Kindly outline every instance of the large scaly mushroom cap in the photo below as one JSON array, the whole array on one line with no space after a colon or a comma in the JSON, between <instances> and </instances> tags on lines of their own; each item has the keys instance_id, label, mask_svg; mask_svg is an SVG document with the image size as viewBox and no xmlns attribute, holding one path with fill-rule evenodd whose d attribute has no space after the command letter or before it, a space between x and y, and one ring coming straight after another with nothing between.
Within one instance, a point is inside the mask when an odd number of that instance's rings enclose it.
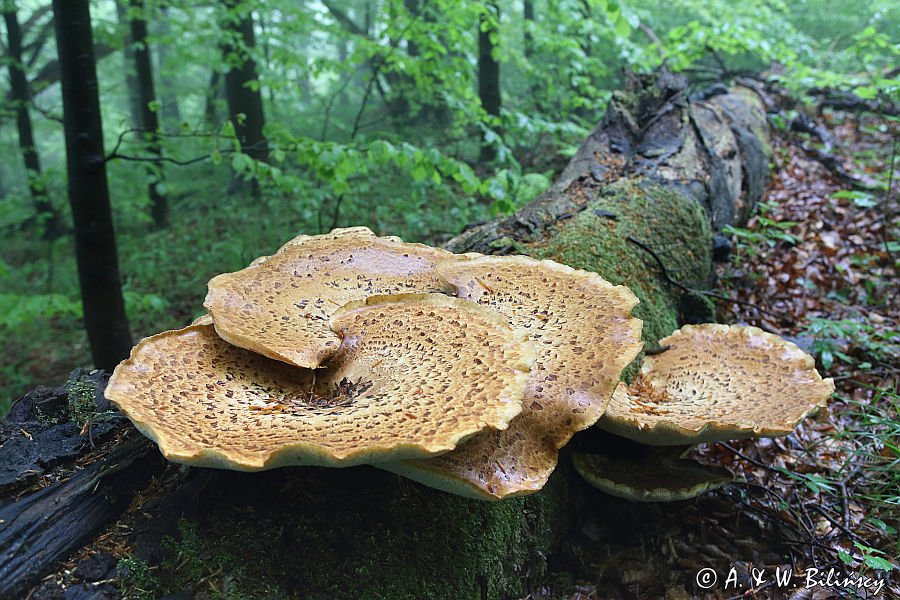
<instances>
[{"instance_id":1,"label":"large scaly mushroom cap","mask_svg":"<svg viewBox=\"0 0 900 600\"><path fill-rule=\"evenodd\" d=\"M204 304L212 317L218 334L230 343L297 366L315 368L336 352L340 341L327 322L343 304L375 295L402 293L448 292L450 288L434 272L436 263L454 255L443 250L419 244L408 244L395 237L380 238L364 227L336 230L321 236L300 236L288 242L272 256L259 258L243 270L216 276L209 283L209 291Z\"/></svg>"},{"instance_id":2,"label":"large scaly mushroom cap","mask_svg":"<svg viewBox=\"0 0 900 600\"><path fill-rule=\"evenodd\" d=\"M386 464L378 466L439 489L475 498L494 500L532 493L542 488L558 462L558 449L567 443L574 433L592 426L604 411L622 370L639 354L642 322L630 315L638 300L627 287L612 285L598 275L546 260L540 261L525 257L483 257L439 263L437 272L455 286L460 297L486 305L504 316L515 329L525 331L534 344L538 355L526 388L522 414L504 431L487 431L472 438L457 450L435 459Z\"/></svg>"},{"instance_id":3,"label":"large scaly mushroom cap","mask_svg":"<svg viewBox=\"0 0 900 600\"><path fill-rule=\"evenodd\" d=\"M724 467L703 465L692 460L680 458L677 454L662 454L658 453L628 457L578 453L573 455L573 463L577 472L589 483L607 494L635 501L650 502L669 502L689 499L731 482L734 476Z\"/></svg>"},{"instance_id":4,"label":"large scaly mushroom cap","mask_svg":"<svg viewBox=\"0 0 900 600\"><path fill-rule=\"evenodd\" d=\"M315 370L293 367L226 343L210 325L196 325L146 338L133 349L131 357L117 367L105 393L170 460L193 465L252 471L288 465L344 466L388 460L430 456L453 449L459 442L487 427L504 428L519 411L533 352L529 343L491 312L452 297L404 297L393 303L380 298L371 306L340 311L331 323L344 339L333 368Z\"/></svg>"},{"instance_id":5,"label":"large scaly mushroom cap","mask_svg":"<svg viewBox=\"0 0 900 600\"><path fill-rule=\"evenodd\" d=\"M835 387L831 379L822 379L816 370L813 358L788 341L754 327L706 324L685 326L659 342L669 348L660 354L646 357L639 375L631 386L619 385L606 412L597 424L603 429L645 444L658 445L674 445L757 437L781 436L790 433L800 421L824 406Z\"/></svg>"}]
</instances>

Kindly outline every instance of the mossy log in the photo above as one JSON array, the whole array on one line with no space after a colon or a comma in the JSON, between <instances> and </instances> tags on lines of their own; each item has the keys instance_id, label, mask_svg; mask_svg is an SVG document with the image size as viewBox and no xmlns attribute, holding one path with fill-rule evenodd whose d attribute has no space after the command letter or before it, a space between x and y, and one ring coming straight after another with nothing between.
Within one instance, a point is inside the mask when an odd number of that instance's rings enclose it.
<instances>
[{"instance_id":1,"label":"mossy log","mask_svg":"<svg viewBox=\"0 0 900 600\"><path fill-rule=\"evenodd\" d=\"M152 576L131 582L158 595L186 590L207 598L214 587L220 597L447 599L518 598L540 581L559 546L575 526L586 488L572 472L569 456L563 451L559 467L544 490L531 496L490 503L448 495L367 466L344 469L293 468L253 474L171 468L167 484L131 518L133 550L137 558L156 566ZM722 225L744 221L762 196L768 165L766 122L760 99L750 90L717 87L690 97L682 81L664 74L656 78L633 78L625 91L615 94L603 121L589 137L551 190L511 217L475 227L447 243L450 250L504 254L521 253L595 271L614 283L628 285L642 301L635 313L644 321L644 339L652 345L684 320L712 319L712 307L677 286L703 288L711 283L713 234ZM134 568L119 575L137 579Z\"/></svg>"}]
</instances>

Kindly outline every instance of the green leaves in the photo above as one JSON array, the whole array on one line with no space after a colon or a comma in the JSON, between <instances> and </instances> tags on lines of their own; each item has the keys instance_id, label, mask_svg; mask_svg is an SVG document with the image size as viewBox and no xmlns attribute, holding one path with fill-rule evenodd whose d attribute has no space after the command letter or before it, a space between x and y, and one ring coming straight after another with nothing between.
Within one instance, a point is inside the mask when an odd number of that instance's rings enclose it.
<instances>
[{"instance_id":1,"label":"green leaves","mask_svg":"<svg viewBox=\"0 0 900 600\"><path fill-rule=\"evenodd\" d=\"M814 338L811 350L818 357L824 369L831 369L837 359L847 364L856 364L860 353L876 360L885 360L900 353L900 332L875 328L862 317L855 319L845 319L835 320L824 318L812 318L803 333Z\"/></svg>"},{"instance_id":2,"label":"green leaves","mask_svg":"<svg viewBox=\"0 0 900 600\"><path fill-rule=\"evenodd\" d=\"M859 542L854 542L853 545L859 552L858 558L864 565L870 569L878 571L890 571L900 568L889 560L883 557L885 554L883 551L873 548ZM848 552L843 550L838 550L838 558L846 565L855 567L858 562L857 558Z\"/></svg>"},{"instance_id":3,"label":"green leaves","mask_svg":"<svg viewBox=\"0 0 900 600\"><path fill-rule=\"evenodd\" d=\"M854 190L842 190L832 195L833 198L838 199L848 199L852 200L853 204L859 208L864 209L878 207L879 202L872 194L865 192Z\"/></svg>"},{"instance_id":4,"label":"green leaves","mask_svg":"<svg viewBox=\"0 0 900 600\"><path fill-rule=\"evenodd\" d=\"M82 314L81 302L73 300L62 294L55 293L49 294L20 294L0 293L0 326L12 328L18 328L25 324L56 317L67 317L80 318Z\"/></svg>"}]
</instances>

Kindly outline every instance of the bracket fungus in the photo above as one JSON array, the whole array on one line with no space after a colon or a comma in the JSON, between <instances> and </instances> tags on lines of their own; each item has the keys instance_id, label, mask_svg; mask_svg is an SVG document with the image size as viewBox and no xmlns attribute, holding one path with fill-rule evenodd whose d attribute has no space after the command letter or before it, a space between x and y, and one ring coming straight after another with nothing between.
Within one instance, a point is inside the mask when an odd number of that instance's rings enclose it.
<instances>
[{"instance_id":1,"label":"bracket fungus","mask_svg":"<svg viewBox=\"0 0 900 600\"><path fill-rule=\"evenodd\" d=\"M669 348L660 354L646 357L639 375L631 386L619 384L605 413L597 425L605 430L649 445L674 445L747 438L787 435L802 420L824 406L835 387L831 379L822 379L816 370L813 358L792 343L754 327L703 324L685 326L659 342Z\"/></svg>"},{"instance_id":2,"label":"bracket fungus","mask_svg":"<svg viewBox=\"0 0 900 600\"><path fill-rule=\"evenodd\" d=\"M533 355L531 345L490 310L439 294L369 299L369 304L351 305L333 315L331 326L343 342L332 366L316 370L293 367L230 344L219 337L211 325L195 325L143 339L113 374L105 393L170 460L193 465L252 471L287 465L345 466L434 455L451 450L466 438L486 428L504 428L519 411Z\"/></svg>"},{"instance_id":3,"label":"bracket fungus","mask_svg":"<svg viewBox=\"0 0 900 600\"><path fill-rule=\"evenodd\" d=\"M682 457L680 452L662 452L658 451L636 456L574 453L573 464L577 472L591 485L608 494L626 499L645 502L669 502L689 499L733 481L732 473L724 467L704 465Z\"/></svg>"},{"instance_id":4,"label":"bracket fungus","mask_svg":"<svg viewBox=\"0 0 900 600\"><path fill-rule=\"evenodd\" d=\"M448 492L491 501L533 493L544 486L559 460L559 451L576 432L595 426L646 445L626 455L576 454L575 467L589 482L613 494L641 500L671 500L690 497L731 479L726 472L681 460L669 449L650 448L746 437L784 435L826 402L834 384L817 373L812 359L793 344L755 328L718 325L686 326L659 342L669 349L647 358L631 387L618 382L622 371L640 353L642 321L631 315L638 300L628 288L611 284L598 275L546 260L453 253L354 227L316 236L298 235L270 256L261 256L243 270L213 277L205 303L208 312L188 327L143 339L116 369L105 393L145 434L157 442L166 458L187 464L256 471L287 465L347 466L367 463Z\"/></svg>"},{"instance_id":5,"label":"bracket fungus","mask_svg":"<svg viewBox=\"0 0 900 600\"><path fill-rule=\"evenodd\" d=\"M438 262L456 256L446 251L419 244L404 243L397 237L378 237L365 227L333 230L330 234L315 236L301 235L286 243L273 256L257 258L249 267L236 272L218 275L209 282L205 306L213 319L217 333L227 342L300 367L316 368L336 352L340 341L327 322L338 309L349 302L384 294L450 292L449 286L436 275L435 267Z\"/></svg>"},{"instance_id":6,"label":"bracket fungus","mask_svg":"<svg viewBox=\"0 0 900 600\"><path fill-rule=\"evenodd\" d=\"M559 450L577 432L593 425L604 411L622 370L636 357L642 346L640 339L642 322L630 314L638 300L627 287L612 285L597 274L579 270L547 260L540 261L525 257L469 256L438 264L438 273L456 288L458 297L486 306L504 316L514 328L526 333L536 347L536 360L527 384L522 412L505 431L484 431L450 453L434 459L409 461L378 465L383 468L437 488L476 498L494 500L532 493L542 488L557 464Z\"/></svg>"}]
</instances>

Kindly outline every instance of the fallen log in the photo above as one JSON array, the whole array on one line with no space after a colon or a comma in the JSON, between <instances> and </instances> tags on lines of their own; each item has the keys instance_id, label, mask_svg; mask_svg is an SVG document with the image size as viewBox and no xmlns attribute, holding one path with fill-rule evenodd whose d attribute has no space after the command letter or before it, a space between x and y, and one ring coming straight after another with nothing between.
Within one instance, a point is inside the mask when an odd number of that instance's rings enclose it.
<instances>
[{"instance_id":1,"label":"fallen log","mask_svg":"<svg viewBox=\"0 0 900 600\"><path fill-rule=\"evenodd\" d=\"M0 560L0 597L14 597L25 592L28 584L37 580L61 559L86 542L106 524L118 517L131 500L131 493L146 484L148 477L135 463L146 468L146 461L141 461L151 448L147 440L133 431L105 459L77 472L70 478L26 495L18 500L0 502L0 546L3 550Z\"/></svg>"},{"instance_id":2,"label":"fallen log","mask_svg":"<svg viewBox=\"0 0 900 600\"><path fill-rule=\"evenodd\" d=\"M819 115L826 109L856 113L868 112L888 116L897 116L900 112L900 105L886 94L880 94L879 98L871 99L863 98L849 91L831 88L816 87L808 90L808 94L816 99L816 111ZM886 80L897 76L897 68L886 71L883 75Z\"/></svg>"},{"instance_id":3,"label":"fallen log","mask_svg":"<svg viewBox=\"0 0 900 600\"><path fill-rule=\"evenodd\" d=\"M546 488L535 495L488 503L445 494L370 467L281 469L262 473L206 472L201 484L179 477L130 515L136 531L166 531L134 550L135 556L156 568L154 576L140 579L140 588L160 596L179 591L187 598L209 588L243 597L362 598L509 598L525 596L539 582L573 530L586 498L595 498L573 473L566 452ZM601 124L594 130L550 191L512 216L470 229L448 243L450 250L498 254L523 253L598 272L610 281L628 285L642 301L635 314L644 320L644 340L651 346L684 321L713 320L713 306L702 292L712 281L713 233L722 226L745 221L764 191L768 162L767 127L760 99L751 90L717 88L689 98L684 80L664 74L656 78L632 77L626 90L615 95ZM28 511L47 497L5 498L4 514L23 523L33 518ZM100 459L92 475L66 481L87 502L85 482L123 461L110 455ZM11 590L33 585L43 570L14 572ZM22 549L31 534L25 525L10 536ZM123 587L139 585L133 571L121 573ZM184 514L175 527L170 526L174 514ZM70 532L80 540L89 532Z\"/></svg>"},{"instance_id":4,"label":"fallen log","mask_svg":"<svg viewBox=\"0 0 900 600\"><path fill-rule=\"evenodd\" d=\"M27 588L111 521L116 519L130 502L132 493L146 485L151 474L162 466L151 451L152 443L137 433L122 416L110 412L101 392L106 378L102 372L76 370L63 388L36 390L16 403L0 427L0 590L0 598L24 597ZM93 419L102 413L110 420L86 421L81 425L71 421L70 415L82 410ZM101 459L91 462L91 454L102 455ZM102 454L95 444L102 445Z\"/></svg>"}]
</instances>

